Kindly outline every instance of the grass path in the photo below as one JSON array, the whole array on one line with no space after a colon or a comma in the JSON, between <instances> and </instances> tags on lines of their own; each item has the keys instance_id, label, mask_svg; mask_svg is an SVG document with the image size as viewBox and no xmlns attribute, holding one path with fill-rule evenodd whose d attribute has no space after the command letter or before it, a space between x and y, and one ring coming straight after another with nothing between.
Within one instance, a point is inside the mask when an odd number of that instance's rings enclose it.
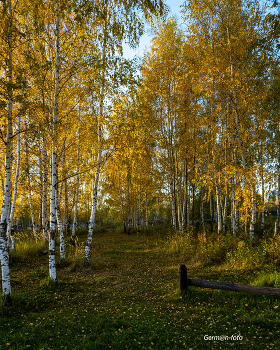
<instances>
[{"instance_id":1,"label":"grass path","mask_svg":"<svg viewBox=\"0 0 280 350\"><path fill-rule=\"evenodd\" d=\"M86 270L82 264L82 248L85 236L80 236L80 248L77 248L74 263L69 259L64 266L58 266L58 286L49 285L43 282L48 274L48 256L42 254L43 247L35 254L22 257L16 255L11 257L12 288L15 293L15 305L11 308L1 306L0 312L0 349L50 349L54 350L63 349L73 350L78 349L99 350L112 349L158 349L162 350L185 349L280 349L280 300L270 297L254 296L230 292L205 290L192 288L185 297L180 296L178 288L178 268L180 263L189 263L181 258L163 253L155 238L135 234L128 236L113 232L95 233L93 238L92 257L92 267ZM220 267L206 268L187 266L191 278L199 278L250 284L254 271L229 271ZM229 340L204 340L205 336L228 336ZM69 244L67 248L68 255L75 253ZM242 337L242 340L229 339L233 335Z\"/></svg>"}]
</instances>

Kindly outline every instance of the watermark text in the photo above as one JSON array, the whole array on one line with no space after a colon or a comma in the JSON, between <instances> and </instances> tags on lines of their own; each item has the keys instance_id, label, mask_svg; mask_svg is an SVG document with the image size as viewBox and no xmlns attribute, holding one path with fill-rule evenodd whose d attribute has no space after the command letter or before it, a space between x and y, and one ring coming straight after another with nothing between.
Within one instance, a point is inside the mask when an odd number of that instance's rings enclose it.
<instances>
[{"instance_id":1,"label":"watermark text","mask_svg":"<svg viewBox=\"0 0 280 350\"><path fill-rule=\"evenodd\" d=\"M233 335L229 336L225 335L213 335L215 336L208 335L204 335L204 340L212 341L210 340L217 341L242 341L243 337L244 336L238 335Z\"/></svg>"}]
</instances>

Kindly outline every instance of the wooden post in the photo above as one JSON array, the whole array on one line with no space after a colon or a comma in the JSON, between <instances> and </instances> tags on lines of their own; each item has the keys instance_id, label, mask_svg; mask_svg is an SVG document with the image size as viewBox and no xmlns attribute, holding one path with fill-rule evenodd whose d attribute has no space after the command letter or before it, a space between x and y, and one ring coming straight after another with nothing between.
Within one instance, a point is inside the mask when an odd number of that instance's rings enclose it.
<instances>
[{"instance_id":1,"label":"wooden post","mask_svg":"<svg viewBox=\"0 0 280 350\"><path fill-rule=\"evenodd\" d=\"M179 268L179 283L181 292L186 292L187 290L188 285L187 276L187 269L185 265L183 264L181 264Z\"/></svg>"}]
</instances>

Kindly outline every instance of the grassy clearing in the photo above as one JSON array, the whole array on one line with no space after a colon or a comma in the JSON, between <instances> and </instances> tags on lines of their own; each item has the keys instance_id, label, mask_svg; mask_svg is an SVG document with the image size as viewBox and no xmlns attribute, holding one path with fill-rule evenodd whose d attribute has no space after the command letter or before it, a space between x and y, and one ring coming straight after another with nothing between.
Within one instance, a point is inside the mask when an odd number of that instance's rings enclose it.
<instances>
[{"instance_id":1,"label":"grassy clearing","mask_svg":"<svg viewBox=\"0 0 280 350\"><path fill-rule=\"evenodd\" d=\"M64 264L58 264L57 273L59 281L57 285L48 284L48 256L42 253L46 248L43 242L39 244L40 248L30 254L27 245L11 255L11 271L14 306L0 308L0 349L72 349L203 349L279 349L280 323L279 314L280 302L277 298L249 295L238 293L191 288L186 295L181 296L178 287L178 268L180 263L187 263L189 278L204 279L247 284L279 286L278 268L274 261L278 259L276 245L265 239L255 247L251 247L247 241L240 238L228 240L222 237L216 238L202 234L188 233L164 238L162 233L152 235L134 234L129 236L116 232L103 230L95 233L92 248L92 267L87 269L83 267L83 247L85 239L85 232L79 232L76 242L66 239L67 258ZM229 336L228 340L204 340L205 335L212 336ZM253 258L260 250L263 256L255 263ZM231 335L243 337L242 341L230 339ZM240 249L245 254L244 259Z\"/></svg>"}]
</instances>

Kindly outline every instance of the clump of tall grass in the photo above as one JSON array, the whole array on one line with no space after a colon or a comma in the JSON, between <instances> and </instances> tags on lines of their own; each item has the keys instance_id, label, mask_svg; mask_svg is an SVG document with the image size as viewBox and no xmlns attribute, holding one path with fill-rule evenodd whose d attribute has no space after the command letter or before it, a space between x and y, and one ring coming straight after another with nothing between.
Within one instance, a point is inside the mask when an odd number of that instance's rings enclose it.
<instances>
[{"instance_id":1,"label":"clump of tall grass","mask_svg":"<svg viewBox=\"0 0 280 350\"><path fill-rule=\"evenodd\" d=\"M200 263L207 265L222 263L226 260L228 252L234 249L236 245L235 238L227 234L227 235L210 234L205 231L196 232L192 229L178 233L173 233L168 235L163 248L168 253L174 253L182 257L185 261L189 261L193 263Z\"/></svg>"},{"instance_id":2,"label":"clump of tall grass","mask_svg":"<svg viewBox=\"0 0 280 350\"><path fill-rule=\"evenodd\" d=\"M169 253L178 255L191 263L207 265L222 264L241 269L246 268L253 268L264 265L280 265L280 236L273 238L267 238L258 240L256 245L252 245L249 235L241 234L234 236L230 233L219 235L216 233L209 233L205 231L197 232L191 229L190 230L177 233L170 233L167 237L163 245L163 250Z\"/></svg>"},{"instance_id":3,"label":"clump of tall grass","mask_svg":"<svg viewBox=\"0 0 280 350\"><path fill-rule=\"evenodd\" d=\"M280 262L280 236L273 238L265 238L261 240L254 246L247 240L238 240L237 246L235 250L229 253L227 260L229 265L242 268L254 268L258 266L267 265L273 265L277 266Z\"/></svg>"},{"instance_id":4,"label":"clump of tall grass","mask_svg":"<svg viewBox=\"0 0 280 350\"><path fill-rule=\"evenodd\" d=\"M43 233L39 233L37 237L37 242L33 234L29 231L23 231L21 232L17 232L15 235L15 246L16 250L12 250L11 253L11 260L24 259L36 256L37 255L48 249L48 247L47 243L44 238Z\"/></svg>"},{"instance_id":5,"label":"clump of tall grass","mask_svg":"<svg viewBox=\"0 0 280 350\"><path fill-rule=\"evenodd\" d=\"M255 286L271 287L280 288L280 274L276 271L272 273L267 273L259 275L251 284Z\"/></svg>"}]
</instances>

